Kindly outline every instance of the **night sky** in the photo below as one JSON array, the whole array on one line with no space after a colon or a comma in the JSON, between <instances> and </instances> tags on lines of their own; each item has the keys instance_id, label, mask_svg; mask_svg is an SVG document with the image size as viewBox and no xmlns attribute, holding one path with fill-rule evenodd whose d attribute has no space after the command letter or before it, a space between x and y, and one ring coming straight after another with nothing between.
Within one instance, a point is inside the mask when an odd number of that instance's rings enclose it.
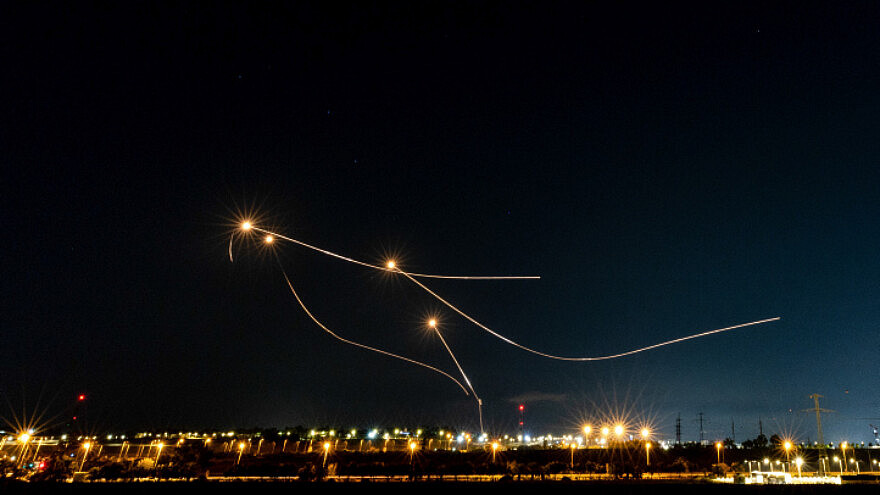
<instances>
[{"instance_id":1,"label":"night sky","mask_svg":"<svg viewBox=\"0 0 880 495\"><path fill-rule=\"evenodd\" d=\"M287 243L273 248L314 315L343 336L456 371L441 345L423 326L427 315L438 315L445 336L483 400L488 431L514 432L519 402L526 403L526 431L564 433L609 411L650 418L663 438L672 438L679 413L685 441L698 438L697 413L704 412L708 439L728 437L733 419L738 441L756 436L760 417L766 433L789 432L802 441L817 439L810 393L824 394L826 441L872 441L868 424L880 421L878 354L880 347L880 4L865 1L809 8L800 4L682 8L594 2L516 3L410 2L396 4L258 3L75 2L44 6L7 2L0 7L2 206L5 235L0 252L0 391L15 408L38 401L60 412L80 393L88 394L90 424L96 428L439 425L477 429L476 407L453 383L429 371L339 343L311 322L291 297L273 254L255 244L237 243L234 264L226 253L230 231L246 212L268 228L348 256L379 264L392 255L405 270L449 274L540 275L539 281L423 281L502 335L548 353L582 356L614 353L693 333L775 316L782 320L611 361L574 363L546 360L499 341L448 310L401 277L354 266Z\"/></svg>"}]
</instances>

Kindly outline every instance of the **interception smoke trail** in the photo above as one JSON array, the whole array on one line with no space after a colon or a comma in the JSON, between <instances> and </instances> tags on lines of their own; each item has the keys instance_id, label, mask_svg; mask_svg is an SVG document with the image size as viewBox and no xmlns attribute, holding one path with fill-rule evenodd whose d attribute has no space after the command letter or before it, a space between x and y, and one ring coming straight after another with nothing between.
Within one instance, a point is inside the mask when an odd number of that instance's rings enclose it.
<instances>
[{"instance_id":1,"label":"interception smoke trail","mask_svg":"<svg viewBox=\"0 0 880 495\"><path fill-rule=\"evenodd\" d=\"M473 318L443 298L407 273L398 269L393 270L403 275L448 307L472 323L503 341L528 352L548 358L566 361L594 361L614 359L677 343L710 335L736 329L780 320L782 317L777 317L740 324L699 333L620 353L611 355L592 357L568 357L553 355L532 349L518 343L494 331Z\"/></svg>"},{"instance_id":2,"label":"interception smoke trail","mask_svg":"<svg viewBox=\"0 0 880 495\"><path fill-rule=\"evenodd\" d=\"M345 343L364 349L375 352L411 363L423 367L447 377L454 382L463 390L466 395L470 395L465 387L456 379L447 373L439 369L424 363L392 353L343 338L332 331L316 318L306 306L294 288L287 274L278 259L281 271L290 290L302 309L313 322L326 332L335 338Z\"/></svg>"},{"instance_id":3,"label":"interception smoke trail","mask_svg":"<svg viewBox=\"0 0 880 495\"><path fill-rule=\"evenodd\" d=\"M338 254L274 232L253 226L253 230L285 240L316 251L326 255L352 263L382 271L393 272L394 268L380 266L361 261ZM540 276L462 276L410 273L412 277L446 279L475 280L515 280L540 279Z\"/></svg>"}]
</instances>

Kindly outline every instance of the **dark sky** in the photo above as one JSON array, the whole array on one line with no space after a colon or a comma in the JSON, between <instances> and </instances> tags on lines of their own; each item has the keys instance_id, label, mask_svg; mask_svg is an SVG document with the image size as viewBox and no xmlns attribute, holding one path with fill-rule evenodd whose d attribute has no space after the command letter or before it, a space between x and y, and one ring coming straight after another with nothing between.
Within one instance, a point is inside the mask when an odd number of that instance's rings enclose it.
<instances>
[{"instance_id":1,"label":"dark sky","mask_svg":"<svg viewBox=\"0 0 880 495\"><path fill-rule=\"evenodd\" d=\"M337 4L79 2L40 7L5 2L1 8L2 208L3 213L0 390L12 403L46 401L61 410L80 392L88 394L92 425L117 427L443 424L476 429L476 409L453 383L431 372L336 342L307 319L291 296L271 253L241 244L231 264L226 252L229 230L238 212L256 212L265 226L342 254L379 264L392 253L407 270L437 273L541 275L541 281L425 281L488 326L532 348L563 355L597 355L617 352L688 334L779 315L783 320L607 362L571 363L547 360L510 347L458 317L405 280L334 260L290 244L274 247L312 312L339 334L455 371L439 342L423 329L425 315L439 314L445 334L484 402L489 430L514 430L517 402L526 402L528 431L561 433L613 410L649 418L667 439L680 413L685 440L698 438L697 413L705 413L708 438L724 438L735 420L738 440L756 435L759 417L768 431L816 439L809 393L825 395L827 440L871 441L867 418L880 418L878 357L880 310L880 6L873 1L806 7L797 2L751 8L738 2L698 10L599 2Z\"/></svg>"}]
</instances>

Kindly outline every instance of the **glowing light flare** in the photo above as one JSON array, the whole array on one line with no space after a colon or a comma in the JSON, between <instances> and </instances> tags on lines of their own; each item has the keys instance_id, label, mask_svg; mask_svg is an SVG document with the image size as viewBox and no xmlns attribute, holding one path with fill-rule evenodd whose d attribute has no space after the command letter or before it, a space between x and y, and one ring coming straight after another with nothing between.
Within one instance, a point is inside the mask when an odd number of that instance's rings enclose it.
<instances>
[{"instance_id":1,"label":"glowing light flare","mask_svg":"<svg viewBox=\"0 0 880 495\"><path fill-rule=\"evenodd\" d=\"M266 235L264 238L264 242L267 244L271 244L273 243L275 239L274 237L270 235Z\"/></svg>"},{"instance_id":2,"label":"glowing light flare","mask_svg":"<svg viewBox=\"0 0 880 495\"><path fill-rule=\"evenodd\" d=\"M593 428L589 425L585 425L583 428L585 435L589 435L591 433L592 429Z\"/></svg>"},{"instance_id":3,"label":"glowing light flare","mask_svg":"<svg viewBox=\"0 0 880 495\"><path fill-rule=\"evenodd\" d=\"M609 427L606 426L601 428L601 434L603 437L607 437L609 435L610 431Z\"/></svg>"},{"instance_id":4,"label":"glowing light flare","mask_svg":"<svg viewBox=\"0 0 880 495\"><path fill-rule=\"evenodd\" d=\"M432 328L436 328L437 324L437 320L432 318L428 322L428 326Z\"/></svg>"},{"instance_id":5,"label":"glowing light flare","mask_svg":"<svg viewBox=\"0 0 880 495\"><path fill-rule=\"evenodd\" d=\"M389 260L386 265L388 269L392 269L393 270L396 266L396 265L395 261L391 260Z\"/></svg>"},{"instance_id":6,"label":"glowing light flare","mask_svg":"<svg viewBox=\"0 0 880 495\"><path fill-rule=\"evenodd\" d=\"M623 425L617 424L619 425L615 425L614 430L615 435L619 437L623 435L624 431L624 429Z\"/></svg>"},{"instance_id":7,"label":"glowing light flare","mask_svg":"<svg viewBox=\"0 0 880 495\"><path fill-rule=\"evenodd\" d=\"M647 428L642 428L640 432L642 438L645 439L649 437L650 435L650 430Z\"/></svg>"},{"instance_id":8,"label":"glowing light flare","mask_svg":"<svg viewBox=\"0 0 880 495\"><path fill-rule=\"evenodd\" d=\"M250 231L253 227L252 223L249 221L245 221L241 223L241 230L246 231Z\"/></svg>"}]
</instances>

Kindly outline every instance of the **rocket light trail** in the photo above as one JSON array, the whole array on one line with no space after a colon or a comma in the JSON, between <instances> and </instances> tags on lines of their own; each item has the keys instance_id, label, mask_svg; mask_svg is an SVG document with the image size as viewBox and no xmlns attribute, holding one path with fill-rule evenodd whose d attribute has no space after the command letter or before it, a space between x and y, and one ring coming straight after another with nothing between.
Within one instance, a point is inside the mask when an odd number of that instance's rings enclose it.
<instances>
[{"instance_id":1,"label":"rocket light trail","mask_svg":"<svg viewBox=\"0 0 880 495\"><path fill-rule=\"evenodd\" d=\"M423 284L417 278L455 279L464 280L511 280L540 279L536 276L460 276L414 273L404 271L391 259L384 267L347 257L253 225L248 220L240 224L240 229L245 232L254 231L264 235L263 242L270 245L278 238L344 261L377 270L402 275L437 300L473 324L497 338L522 350L550 359L579 362L608 360L615 359L690 340L752 326L778 321L782 317L774 317L702 332L615 354L600 356L574 357L559 356L535 350L514 341L491 329L457 307ZM482 414L482 402L447 342L437 327L437 320L431 319L427 324L438 336L467 384L467 389L463 384L446 372L424 363L392 353L343 338L332 331L316 318L306 306L294 288L276 252L276 259L289 289L303 310L311 320L323 330L340 341L363 349L375 352L423 367L447 377L458 385L466 395L473 394L478 406L481 433L483 431ZM233 261L232 247L235 231L229 241L229 258Z\"/></svg>"},{"instance_id":2,"label":"rocket light trail","mask_svg":"<svg viewBox=\"0 0 880 495\"><path fill-rule=\"evenodd\" d=\"M372 264L341 255L271 231L253 226L249 222L245 222L240 226L244 230L252 230L305 247L329 256L348 262L386 272L393 272L395 267L394 262L389 262L389 266L385 267ZM409 273L412 277L447 279L472 280L531 280L540 279L540 276L465 276L445 275L414 273Z\"/></svg>"},{"instance_id":3,"label":"rocket light trail","mask_svg":"<svg viewBox=\"0 0 880 495\"><path fill-rule=\"evenodd\" d=\"M502 335L481 323L418 281L415 277L473 280L534 279L541 278L534 276L455 276L411 273L401 270L393 261L389 261L386 267L371 264L340 255L311 245L301 241L254 226L249 222L245 222L241 224L242 231L254 230L267 235L267 242L276 237L308 248L329 256L360 265L382 271L401 274L439 301L475 325L499 339L523 350L547 358L566 361L595 361L615 359L690 340L751 326L778 321L781 317L769 318L707 331L678 338L623 352L604 356L574 357L559 356L535 350L514 341Z\"/></svg>"},{"instance_id":4,"label":"rocket light trail","mask_svg":"<svg viewBox=\"0 0 880 495\"><path fill-rule=\"evenodd\" d=\"M732 330L771 322L780 320L781 317L769 318L712 330L674 339L616 354L592 357L567 357L554 355L535 350L520 344L492 330L455 306L430 289L407 273L399 269L394 270L406 277L436 299L475 325L503 341L528 352L547 358L568 361L594 361L614 359L685 341Z\"/></svg>"},{"instance_id":5,"label":"rocket light trail","mask_svg":"<svg viewBox=\"0 0 880 495\"><path fill-rule=\"evenodd\" d=\"M482 402L453 352L440 331L437 327L437 323L435 319L431 319L427 325L434 330L434 331L440 339L471 391L478 405L480 428L482 434L484 430L482 416Z\"/></svg>"},{"instance_id":6,"label":"rocket light trail","mask_svg":"<svg viewBox=\"0 0 880 495\"><path fill-rule=\"evenodd\" d=\"M288 275L279 261L279 266L287 284L291 292L307 316L317 325L326 332L335 338L345 343L367 350L375 352L414 364L423 367L447 377L458 385L466 395L469 395L468 390L456 379L447 373L439 369L424 363L402 356L353 341L342 337L332 331L314 316L304 303L294 288Z\"/></svg>"}]
</instances>

